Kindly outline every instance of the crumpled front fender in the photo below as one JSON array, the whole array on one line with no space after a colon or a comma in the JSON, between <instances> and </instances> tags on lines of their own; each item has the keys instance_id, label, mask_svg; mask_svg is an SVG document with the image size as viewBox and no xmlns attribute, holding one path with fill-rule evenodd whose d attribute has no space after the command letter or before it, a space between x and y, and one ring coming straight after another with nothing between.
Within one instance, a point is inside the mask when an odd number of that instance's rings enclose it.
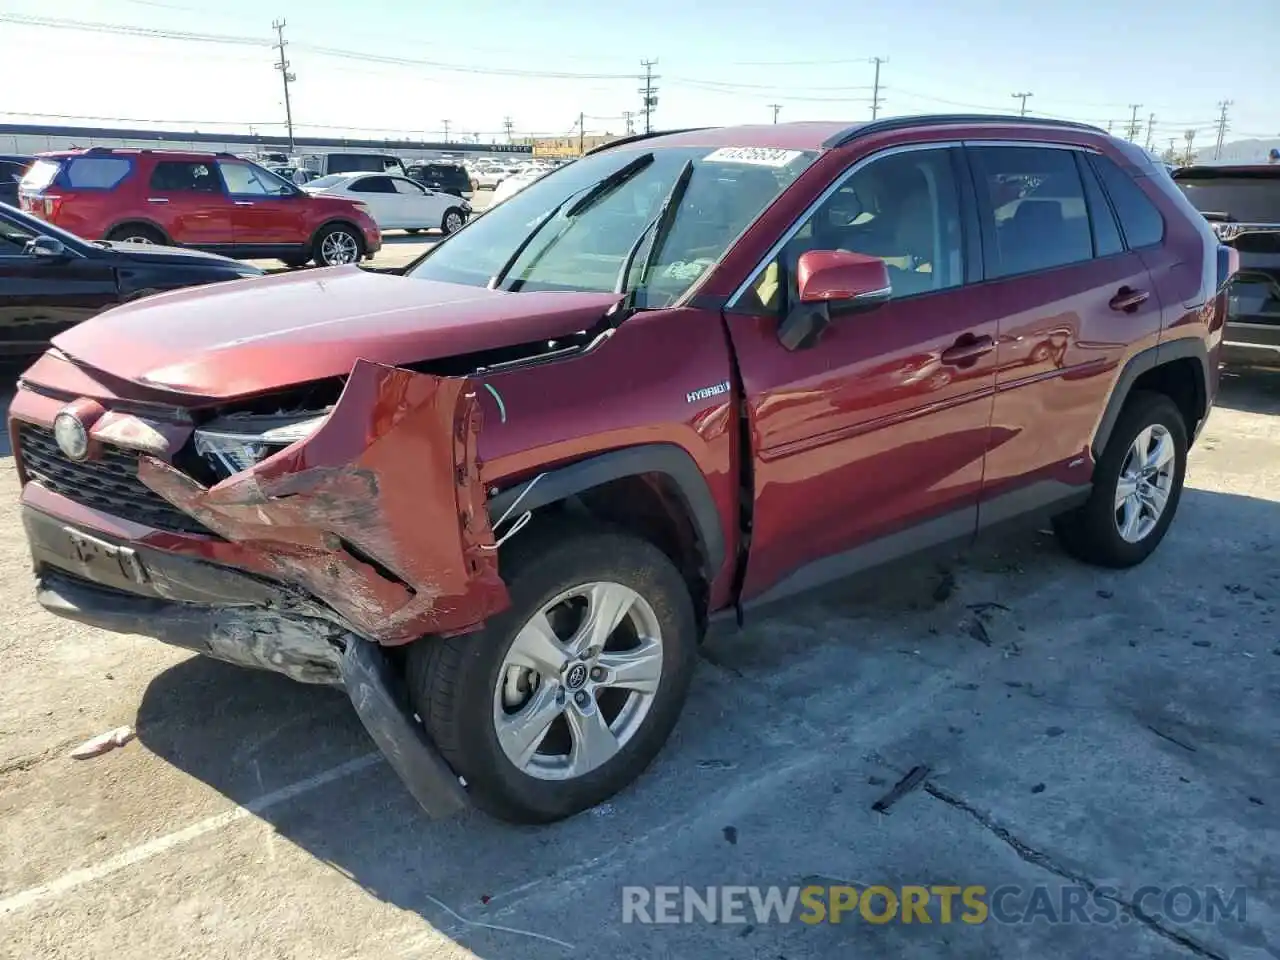
<instances>
[{"instance_id":1,"label":"crumpled front fender","mask_svg":"<svg viewBox=\"0 0 1280 960\"><path fill-rule=\"evenodd\" d=\"M314 435L209 489L160 458L141 456L138 476L150 489L219 535L257 551L280 580L296 584L330 607L361 635L386 644L404 643L428 633L460 632L475 628L510 604L506 587L498 575L497 554L479 473L477 447L481 416L473 385L465 378L445 378L358 360L332 413Z\"/></svg>"}]
</instances>

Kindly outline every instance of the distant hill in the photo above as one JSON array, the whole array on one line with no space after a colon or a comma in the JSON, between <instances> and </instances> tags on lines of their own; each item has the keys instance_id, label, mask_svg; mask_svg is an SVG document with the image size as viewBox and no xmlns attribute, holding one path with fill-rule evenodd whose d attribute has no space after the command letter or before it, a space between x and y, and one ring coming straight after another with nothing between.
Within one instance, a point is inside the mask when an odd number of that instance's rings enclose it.
<instances>
[{"instance_id":1,"label":"distant hill","mask_svg":"<svg viewBox=\"0 0 1280 960\"><path fill-rule=\"evenodd\" d=\"M1220 156L1216 161L1214 157L1214 149L1212 145L1197 151L1194 155L1197 163L1239 164L1262 163L1267 162L1269 150L1280 147L1280 138L1273 139L1251 139L1225 143Z\"/></svg>"}]
</instances>

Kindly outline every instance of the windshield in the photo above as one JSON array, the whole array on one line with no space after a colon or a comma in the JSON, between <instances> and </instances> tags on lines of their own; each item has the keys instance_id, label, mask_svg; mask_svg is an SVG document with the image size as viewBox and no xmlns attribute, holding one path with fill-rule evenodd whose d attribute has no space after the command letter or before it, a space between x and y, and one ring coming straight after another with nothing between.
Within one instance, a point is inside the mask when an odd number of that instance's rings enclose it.
<instances>
[{"instance_id":1,"label":"windshield","mask_svg":"<svg viewBox=\"0 0 1280 960\"><path fill-rule=\"evenodd\" d=\"M648 280L636 300L637 306L662 307L677 301L721 257L734 241L816 157L818 153L764 148L640 147L591 155L551 172L493 208L431 251L408 276L485 287L545 216L559 205L564 204L507 269L505 287L522 291L557 290L608 292L616 289L619 272L637 242L653 243L653 221L689 162L694 167L654 256L645 248L634 258L625 284L629 290L649 258ZM580 210L566 201L648 154L654 158Z\"/></svg>"}]
</instances>

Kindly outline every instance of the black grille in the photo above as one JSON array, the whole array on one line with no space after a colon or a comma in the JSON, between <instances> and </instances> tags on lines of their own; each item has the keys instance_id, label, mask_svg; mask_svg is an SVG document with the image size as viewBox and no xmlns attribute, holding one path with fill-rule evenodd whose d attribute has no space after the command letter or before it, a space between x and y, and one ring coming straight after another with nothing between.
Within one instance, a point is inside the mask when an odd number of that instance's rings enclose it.
<instances>
[{"instance_id":1,"label":"black grille","mask_svg":"<svg viewBox=\"0 0 1280 960\"><path fill-rule=\"evenodd\" d=\"M164 530L189 533L212 534L209 530L193 518L177 509L141 482L137 476L138 458L136 454L111 445L103 445L101 459L76 462L62 454L51 430L23 423L19 429L20 454L27 475L51 490L76 502L114 516Z\"/></svg>"}]
</instances>

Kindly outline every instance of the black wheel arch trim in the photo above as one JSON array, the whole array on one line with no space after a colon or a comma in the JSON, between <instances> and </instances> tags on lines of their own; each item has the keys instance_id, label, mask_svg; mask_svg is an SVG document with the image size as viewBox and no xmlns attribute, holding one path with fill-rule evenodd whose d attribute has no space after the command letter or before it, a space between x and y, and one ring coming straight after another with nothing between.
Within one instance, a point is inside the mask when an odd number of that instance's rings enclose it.
<instances>
[{"instance_id":1,"label":"black wheel arch trim","mask_svg":"<svg viewBox=\"0 0 1280 960\"><path fill-rule=\"evenodd\" d=\"M708 577L716 576L725 562L726 548L721 519L705 477L689 453L675 444L657 443L634 446L599 454L543 473L534 483L522 482L509 487L489 500L488 507L491 522L495 523L507 513L519 497L518 513L566 500L573 496L617 479L651 473L660 473L670 478L679 492L697 533L708 567Z\"/></svg>"},{"instance_id":2,"label":"black wheel arch trim","mask_svg":"<svg viewBox=\"0 0 1280 960\"><path fill-rule=\"evenodd\" d=\"M331 227L340 226L348 229L354 233L362 248L367 248L368 242L364 232L352 221L341 216L336 216L323 222L313 230L308 241L302 247L314 253L315 243L323 233Z\"/></svg>"},{"instance_id":3,"label":"black wheel arch trim","mask_svg":"<svg viewBox=\"0 0 1280 960\"><path fill-rule=\"evenodd\" d=\"M1136 380L1143 374L1160 366L1182 359L1197 360L1201 375L1200 398L1207 411L1210 392L1210 364L1208 350L1203 341L1197 337L1184 337L1166 341L1135 354L1124 365L1109 398L1091 445L1091 451L1095 460L1101 456Z\"/></svg>"},{"instance_id":4,"label":"black wheel arch trim","mask_svg":"<svg viewBox=\"0 0 1280 960\"><path fill-rule=\"evenodd\" d=\"M158 233L164 240L166 246L182 246L174 242L166 230L155 222L143 217L128 217L111 224L103 234L103 239L107 238L115 231L123 227L134 225L144 226Z\"/></svg>"}]
</instances>

